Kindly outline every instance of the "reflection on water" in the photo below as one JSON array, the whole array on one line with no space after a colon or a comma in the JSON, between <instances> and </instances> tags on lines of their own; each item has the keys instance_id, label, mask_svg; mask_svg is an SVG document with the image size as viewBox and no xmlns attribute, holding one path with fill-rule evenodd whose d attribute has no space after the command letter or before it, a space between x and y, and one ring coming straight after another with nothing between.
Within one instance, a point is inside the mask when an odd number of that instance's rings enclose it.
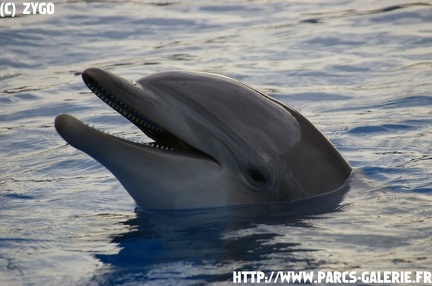
<instances>
[{"instance_id":1,"label":"reflection on water","mask_svg":"<svg viewBox=\"0 0 432 286\"><path fill-rule=\"evenodd\" d=\"M171 285L230 280L232 271L237 269L282 270L430 270L431 261L432 173L431 140L432 112L431 77L432 5L430 1L411 2L399 0L357 1L174 1L161 3L156 1L56 1L55 15L34 15L0 19L0 285L140 285L146 282ZM90 66L99 66L132 80L161 71L182 69L215 72L235 77L260 89L301 112L330 139L354 168L356 174L347 193L330 199L292 206L252 207L168 213L134 213L135 204L115 178L91 158L67 145L54 130L53 121L58 113L68 113L111 133L140 141L145 140L141 132L91 94L82 82L80 72Z\"/></svg>"},{"instance_id":2,"label":"reflection on water","mask_svg":"<svg viewBox=\"0 0 432 286\"><path fill-rule=\"evenodd\" d=\"M307 220L319 217L324 218L326 214L339 211L342 207L340 203L350 186L345 184L340 190L308 200L292 203L195 210L195 211L137 211L137 216L121 223L128 227L128 231L114 236L111 242L117 245L119 252L114 254L98 254L94 256L107 266L98 272L93 279L101 284L123 282L125 278L135 282L137 278L153 281L175 278L179 275L191 282L203 282L231 280L232 271L245 269L256 270L263 266L260 260L270 256L275 252L284 257L285 267L293 267L300 262L315 270L320 263L311 257L307 260L299 259L298 252L307 254L318 250L303 248L301 244L283 240L274 241L279 234L271 232L271 226L290 228L314 228ZM280 266L274 265L279 270Z\"/></svg>"}]
</instances>

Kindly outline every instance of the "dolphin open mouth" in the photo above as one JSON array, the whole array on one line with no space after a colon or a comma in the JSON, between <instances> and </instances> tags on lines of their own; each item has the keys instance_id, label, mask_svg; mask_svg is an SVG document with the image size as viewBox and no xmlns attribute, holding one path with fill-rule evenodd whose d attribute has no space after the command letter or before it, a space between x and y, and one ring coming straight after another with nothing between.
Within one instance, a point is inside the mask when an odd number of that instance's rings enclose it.
<instances>
[{"instance_id":1,"label":"dolphin open mouth","mask_svg":"<svg viewBox=\"0 0 432 286\"><path fill-rule=\"evenodd\" d=\"M139 143L116 137L117 139L144 147L167 152L173 152L177 154L205 157L211 160L216 161L215 159L187 143L166 130L161 125L135 109L130 105L125 102L122 98L122 90L118 88L114 91L97 80L86 71L83 72L82 77L84 82L91 91L109 106L131 122L150 138L154 142L145 142ZM136 82L127 80L116 76L119 79L125 81L125 84L139 86Z\"/></svg>"}]
</instances>

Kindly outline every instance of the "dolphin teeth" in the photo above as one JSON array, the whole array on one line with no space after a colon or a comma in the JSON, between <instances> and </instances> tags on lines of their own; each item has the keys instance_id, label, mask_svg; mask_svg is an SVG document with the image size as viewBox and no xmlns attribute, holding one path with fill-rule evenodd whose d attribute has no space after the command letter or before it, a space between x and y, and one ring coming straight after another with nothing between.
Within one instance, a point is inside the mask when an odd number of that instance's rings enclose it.
<instances>
[{"instance_id":1,"label":"dolphin teeth","mask_svg":"<svg viewBox=\"0 0 432 286\"><path fill-rule=\"evenodd\" d=\"M167 135L170 139L171 134L167 131L162 128L156 123L147 118L143 115L136 111L118 98L113 94L111 94L103 87L98 83L95 84L87 83L88 88L104 102L109 106L129 120L146 133L147 130L149 135L153 135L159 138L164 139ZM137 140L128 140L137 144L141 144L149 147L161 150L174 151L182 150L183 148L178 149L172 146L169 142L167 146L161 144L156 141L152 142L141 142ZM115 137L125 140L124 136L120 136L116 133ZM100 131L110 135L110 133L106 131ZM185 150L189 150L186 147Z\"/></svg>"}]
</instances>

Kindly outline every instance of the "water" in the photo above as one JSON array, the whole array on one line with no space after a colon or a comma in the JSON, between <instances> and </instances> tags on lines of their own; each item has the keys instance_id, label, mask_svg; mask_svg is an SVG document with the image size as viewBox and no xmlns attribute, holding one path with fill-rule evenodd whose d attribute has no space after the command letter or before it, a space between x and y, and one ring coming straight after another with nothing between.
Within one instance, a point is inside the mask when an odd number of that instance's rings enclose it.
<instances>
[{"instance_id":1,"label":"water","mask_svg":"<svg viewBox=\"0 0 432 286\"><path fill-rule=\"evenodd\" d=\"M432 157L431 153L432 97L432 2L428 1L207 1L55 2L55 15L24 15L0 20L0 285L113 285L230 283L233 270L358 270L430 270L432 247ZM134 203L113 176L89 157L67 145L56 133L53 126L54 117L60 113L69 113L99 128L134 139L142 139L142 134L93 95L83 84L79 72L90 66L102 67L132 80L159 71L183 69L216 72L235 77L256 87L297 109L315 124L336 146L356 170L351 187L346 194L328 199L332 204L313 203L309 206L296 206L279 209L246 208L166 213L143 213L134 211Z\"/></svg>"}]
</instances>

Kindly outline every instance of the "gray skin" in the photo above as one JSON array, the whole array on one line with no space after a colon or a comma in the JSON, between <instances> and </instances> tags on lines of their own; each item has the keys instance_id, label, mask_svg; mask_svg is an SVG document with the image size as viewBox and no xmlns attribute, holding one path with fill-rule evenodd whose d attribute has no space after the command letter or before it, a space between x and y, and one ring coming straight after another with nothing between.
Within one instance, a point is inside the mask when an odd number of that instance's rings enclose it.
<instances>
[{"instance_id":1,"label":"gray skin","mask_svg":"<svg viewBox=\"0 0 432 286\"><path fill-rule=\"evenodd\" d=\"M333 146L309 121L296 111L249 86L234 79L216 74L197 72L167 72L159 73L131 82L99 68L88 68L82 74L84 82L95 94L134 124L156 142L142 144L115 137L88 126L70 115L61 114L56 117L55 124L57 131L69 144L91 156L113 173L140 207L148 209L184 209L240 205L265 202L281 202L298 200L330 192L340 188L346 184L352 169Z\"/></svg>"}]
</instances>

